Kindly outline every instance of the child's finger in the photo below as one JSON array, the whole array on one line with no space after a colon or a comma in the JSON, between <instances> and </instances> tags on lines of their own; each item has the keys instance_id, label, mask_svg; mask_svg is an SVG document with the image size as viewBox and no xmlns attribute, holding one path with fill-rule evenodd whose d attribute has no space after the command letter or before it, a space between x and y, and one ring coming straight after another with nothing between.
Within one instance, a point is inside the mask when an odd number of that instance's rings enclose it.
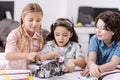
<instances>
[{"instance_id":1,"label":"child's finger","mask_svg":"<svg viewBox=\"0 0 120 80\"><path fill-rule=\"evenodd\" d=\"M68 68L65 67L64 72L68 72Z\"/></svg>"},{"instance_id":2,"label":"child's finger","mask_svg":"<svg viewBox=\"0 0 120 80\"><path fill-rule=\"evenodd\" d=\"M87 68L86 70L81 72L80 74L83 76L88 76L89 74L89 70Z\"/></svg>"}]
</instances>

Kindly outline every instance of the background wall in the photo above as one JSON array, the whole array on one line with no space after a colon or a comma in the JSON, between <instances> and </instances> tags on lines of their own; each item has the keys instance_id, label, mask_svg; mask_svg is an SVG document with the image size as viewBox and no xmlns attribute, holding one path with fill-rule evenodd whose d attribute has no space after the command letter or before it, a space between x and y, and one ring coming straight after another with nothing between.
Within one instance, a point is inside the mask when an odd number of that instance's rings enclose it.
<instances>
[{"instance_id":1,"label":"background wall","mask_svg":"<svg viewBox=\"0 0 120 80\"><path fill-rule=\"evenodd\" d=\"M18 21L19 21L21 13L21 12L26 4L30 2L36 2L40 4L44 12L43 21L42 27L49 30L49 27L51 24L52 23L58 18L61 17L66 17L67 15L67 6L66 8L67 4L67 0L58 0L60 1L56 0L15 0L15 13L14 11L15 14L14 19Z\"/></svg>"},{"instance_id":2,"label":"background wall","mask_svg":"<svg viewBox=\"0 0 120 80\"><path fill-rule=\"evenodd\" d=\"M68 3L67 8L67 16L72 17L75 24L76 24L78 15L78 10L79 6L87 6L96 7L100 8L98 7L103 8L120 8L120 1L118 0L67 0L67 5Z\"/></svg>"},{"instance_id":3,"label":"background wall","mask_svg":"<svg viewBox=\"0 0 120 80\"><path fill-rule=\"evenodd\" d=\"M78 7L81 6L85 6L100 7L115 8L119 8L120 2L119 0L13 0L15 1L14 16L14 20L15 20L19 21L21 12L23 8L27 3L32 2L36 2L40 4L43 9L44 12L43 23L42 27L48 30L49 30L49 28L52 22L53 23L57 18L62 17L66 17L70 19L76 24L77 19L78 15Z\"/></svg>"}]
</instances>

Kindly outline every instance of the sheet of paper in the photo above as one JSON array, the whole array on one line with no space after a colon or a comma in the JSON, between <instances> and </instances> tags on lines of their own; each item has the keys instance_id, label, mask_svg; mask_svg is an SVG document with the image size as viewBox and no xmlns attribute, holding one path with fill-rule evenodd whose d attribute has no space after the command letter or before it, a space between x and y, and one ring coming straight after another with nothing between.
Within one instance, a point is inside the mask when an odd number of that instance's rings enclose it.
<instances>
[{"instance_id":1,"label":"sheet of paper","mask_svg":"<svg viewBox=\"0 0 120 80\"><path fill-rule=\"evenodd\" d=\"M29 80L30 77L33 77L29 75L31 74L30 70L0 70L0 80Z\"/></svg>"}]
</instances>

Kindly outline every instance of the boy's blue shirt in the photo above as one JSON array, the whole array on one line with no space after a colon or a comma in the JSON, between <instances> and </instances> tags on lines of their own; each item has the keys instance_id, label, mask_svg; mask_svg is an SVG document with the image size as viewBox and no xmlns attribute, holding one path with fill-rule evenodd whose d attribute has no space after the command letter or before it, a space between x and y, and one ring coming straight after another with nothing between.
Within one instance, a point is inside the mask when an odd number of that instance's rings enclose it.
<instances>
[{"instance_id":1,"label":"boy's blue shirt","mask_svg":"<svg viewBox=\"0 0 120 80\"><path fill-rule=\"evenodd\" d=\"M90 51L95 51L97 54L97 62L96 62L98 65L103 64L109 62L110 62L110 61L112 57L112 56L116 56L120 57L120 41L113 41L107 48L105 45L103 41L99 40L98 41L97 35L94 35L90 40L89 48L88 49L88 53L92 52Z\"/></svg>"}]
</instances>

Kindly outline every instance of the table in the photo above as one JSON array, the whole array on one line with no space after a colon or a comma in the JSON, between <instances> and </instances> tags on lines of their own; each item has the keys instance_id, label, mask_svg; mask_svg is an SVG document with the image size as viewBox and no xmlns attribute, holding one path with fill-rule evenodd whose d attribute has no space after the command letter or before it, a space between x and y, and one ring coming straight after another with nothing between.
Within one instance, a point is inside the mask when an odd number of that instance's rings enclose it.
<instances>
[{"instance_id":1,"label":"table","mask_svg":"<svg viewBox=\"0 0 120 80\"><path fill-rule=\"evenodd\" d=\"M112 71L106 72L104 72L100 78L94 77L90 77L86 76L88 77L83 77L80 75L80 71L76 71L72 73L67 73L61 76L56 76L49 78L44 79L36 78L33 79L37 80L120 80L120 67L119 65L119 69L116 69Z\"/></svg>"},{"instance_id":2,"label":"table","mask_svg":"<svg viewBox=\"0 0 120 80\"><path fill-rule=\"evenodd\" d=\"M29 70L0 70L0 80L27 80L28 78L32 78L31 75L30 77L31 71Z\"/></svg>"},{"instance_id":3,"label":"table","mask_svg":"<svg viewBox=\"0 0 120 80\"><path fill-rule=\"evenodd\" d=\"M24 79L26 78L30 78L29 79L30 80L120 80L120 67L119 69L115 69L115 70L103 73L103 74L100 78L90 77L86 76L88 77L83 77L80 75L80 71L76 71L71 73L65 73L64 75L60 76L54 76L49 78L43 79L38 78L36 77L32 77L32 78L29 76L28 76L30 72L29 70L0 70L0 80L12 80L10 79L14 80L12 79L19 80L28 80L28 79Z\"/></svg>"},{"instance_id":4,"label":"table","mask_svg":"<svg viewBox=\"0 0 120 80\"><path fill-rule=\"evenodd\" d=\"M80 71L76 71L72 73L67 73L61 76L57 76L45 79L41 79L36 77L32 77L35 79L33 80L95 80L96 79L97 80L97 78L91 78L81 77L80 75ZM103 78L100 80L120 80L120 70L116 69L116 70L111 71L103 73ZM0 53L1 62L0 63L0 68L2 71L5 67L7 63L7 61L4 56L6 55L4 53ZM24 70L10 70L7 72L20 72L18 73L23 72L25 71L26 73L26 70L22 71ZM1 78L3 77L0 77L0 80L6 80ZM120 69L120 65L117 67ZM29 72L28 69L27 72ZM21 77L20 75L19 77Z\"/></svg>"}]
</instances>

